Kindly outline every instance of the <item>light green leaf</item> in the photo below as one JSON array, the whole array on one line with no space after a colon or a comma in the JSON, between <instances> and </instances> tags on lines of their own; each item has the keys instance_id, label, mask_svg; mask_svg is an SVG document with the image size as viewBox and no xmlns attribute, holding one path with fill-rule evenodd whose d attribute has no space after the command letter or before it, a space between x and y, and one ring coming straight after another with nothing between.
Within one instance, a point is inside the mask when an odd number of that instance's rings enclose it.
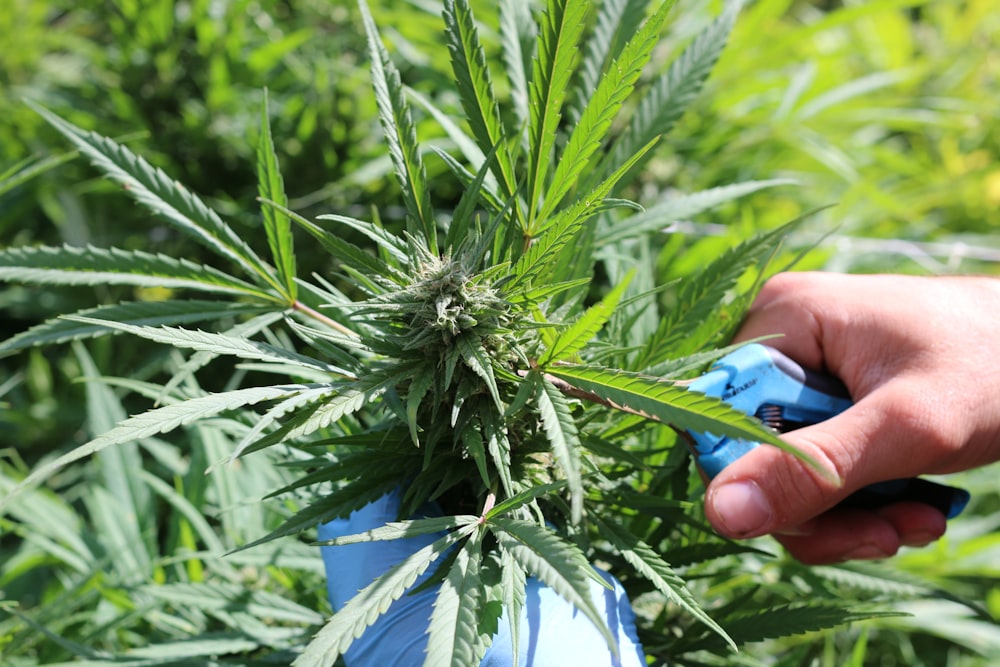
<instances>
[{"instance_id":1,"label":"light green leaf","mask_svg":"<svg viewBox=\"0 0 1000 667\"><path fill-rule=\"evenodd\" d=\"M890 611L877 611L861 608L848 608L840 604L823 601L815 601L807 603L786 604L744 612L735 617L723 619L728 633L738 645L769 639L792 636L825 629L869 619L899 617L907 614ZM699 650L720 651L728 641L716 634L687 642L680 640L671 648L684 653Z\"/></svg>"},{"instance_id":2,"label":"light green leaf","mask_svg":"<svg viewBox=\"0 0 1000 667\"><path fill-rule=\"evenodd\" d=\"M323 622L323 615L316 611L277 594L264 590L254 590L243 585L217 582L210 583L174 583L143 586L139 589L145 594L166 601L179 608L196 609L208 612L221 612L236 607L259 618L267 618L275 621L311 625Z\"/></svg>"},{"instance_id":3,"label":"light green leaf","mask_svg":"<svg viewBox=\"0 0 1000 667\"><path fill-rule=\"evenodd\" d=\"M75 315L94 320L107 320L139 326L152 326L187 323L265 313L273 310L273 306L213 301L185 300L173 300L158 302L129 302L81 310ZM108 328L100 324L88 324L64 318L58 318L37 325L7 340L0 344L0 357L31 347L51 345L79 339L95 337L111 333Z\"/></svg>"},{"instance_id":4,"label":"light green leaf","mask_svg":"<svg viewBox=\"0 0 1000 667\"><path fill-rule=\"evenodd\" d=\"M686 219L722 204L767 188L797 184L793 179L771 179L758 181L749 181L717 187L690 194L676 196L654 205L635 215L630 216L599 234L597 240L598 245L606 245L641 236L652 232L663 231L673 222Z\"/></svg>"},{"instance_id":5,"label":"light green leaf","mask_svg":"<svg viewBox=\"0 0 1000 667\"><path fill-rule=\"evenodd\" d=\"M419 427L417 422L417 418L420 405L429 390L436 380L435 376L431 373L416 373L411 381L410 386L407 392L406 403L406 411L407 421L412 442L417 446L420 446L419 433Z\"/></svg>"},{"instance_id":6,"label":"light green leaf","mask_svg":"<svg viewBox=\"0 0 1000 667\"><path fill-rule=\"evenodd\" d=\"M622 296L630 284L632 273L630 273L599 302L590 307L571 325L557 334L555 338L537 361L538 366L545 367L554 362L565 360L575 354L590 341L610 318L614 313Z\"/></svg>"},{"instance_id":7,"label":"light green leaf","mask_svg":"<svg viewBox=\"0 0 1000 667\"><path fill-rule=\"evenodd\" d=\"M296 265L290 219L279 207L263 206L262 211L266 235L284 293L291 303L297 299ZM287 199L271 134L270 128L267 90L265 88L261 114L260 135L258 140L257 159L258 192L261 198L271 201L282 207L287 206Z\"/></svg>"},{"instance_id":8,"label":"light green leaf","mask_svg":"<svg viewBox=\"0 0 1000 667\"><path fill-rule=\"evenodd\" d=\"M509 622L513 661L512 667L518 667L519 657L521 613L526 601L526 573L518 561L507 551L503 550L501 554L501 587L503 601L507 618Z\"/></svg>"},{"instance_id":9,"label":"light green leaf","mask_svg":"<svg viewBox=\"0 0 1000 667\"><path fill-rule=\"evenodd\" d=\"M265 343L230 335L166 326L138 326L115 321L101 320L75 315L69 315L64 318L72 321L95 326L102 326L182 349L191 349L219 355L229 355L244 359L277 363L286 363L314 369L340 376L348 375L345 371L322 361Z\"/></svg>"},{"instance_id":10,"label":"light green leaf","mask_svg":"<svg viewBox=\"0 0 1000 667\"><path fill-rule=\"evenodd\" d=\"M529 89L529 157L527 191L529 211L527 234L532 237L536 234L535 215L549 170L566 92L572 72L578 44L585 25L585 18L589 4L586 0L548 0L542 21Z\"/></svg>"},{"instance_id":11,"label":"light green leaf","mask_svg":"<svg viewBox=\"0 0 1000 667\"><path fill-rule=\"evenodd\" d=\"M816 462L784 442L772 431L755 418L733 408L722 400L692 391L673 383L664 382L659 379L628 372L588 366L561 365L547 369L551 375L565 382L572 388L587 392L616 408L626 410L683 430L714 433L773 445L807 460L819 470L825 470Z\"/></svg>"},{"instance_id":12,"label":"light green leaf","mask_svg":"<svg viewBox=\"0 0 1000 667\"><path fill-rule=\"evenodd\" d=\"M597 177L610 171L652 139L666 134L693 101L711 72L726 43L740 9L742 1L729 2L724 12L700 34L671 65L667 72L653 83L649 92L640 102L627 129L613 145L601 167L593 171ZM627 185L631 179L623 179L622 185Z\"/></svg>"},{"instance_id":13,"label":"light green leaf","mask_svg":"<svg viewBox=\"0 0 1000 667\"><path fill-rule=\"evenodd\" d=\"M247 296L270 301L276 300L272 294L211 267L158 254L151 254L140 251L128 251L115 248L77 247L67 245L60 247L32 247L10 248L0 251L0 280L45 284L78 285L114 284L177 289L190 289L230 295Z\"/></svg>"},{"instance_id":14,"label":"light green leaf","mask_svg":"<svg viewBox=\"0 0 1000 667\"><path fill-rule=\"evenodd\" d=\"M570 491L571 520L575 525L581 521L584 495L581 471L582 466L581 443L574 419L565 398L552 383L539 375L533 375L539 385L539 390L535 392L538 409L547 439L560 469L565 477Z\"/></svg>"},{"instance_id":15,"label":"light green leaf","mask_svg":"<svg viewBox=\"0 0 1000 667\"><path fill-rule=\"evenodd\" d=\"M485 54L468 0L445 0L443 12L450 55L459 94L471 131L484 155L495 150L496 179L504 185L504 196L511 197L517 189L513 165L506 143L502 121Z\"/></svg>"},{"instance_id":16,"label":"light green leaf","mask_svg":"<svg viewBox=\"0 0 1000 667\"><path fill-rule=\"evenodd\" d=\"M305 420L290 431L286 436L290 439L299 438L326 427L346 416L357 412L390 389L410 379L412 375L412 370L404 369L397 373L373 373L355 382L352 386L342 389L339 394L323 404ZM249 447L247 451L256 451L255 447Z\"/></svg>"},{"instance_id":17,"label":"light green leaf","mask_svg":"<svg viewBox=\"0 0 1000 667\"><path fill-rule=\"evenodd\" d=\"M70 151L60 154L52 155L41 158L27 158L0 174L0 196L1 196L36 177L41 175L75 158L79 155L78 151Z\"/></svg>"},{"instance_id":18,"label":"light green leaf","mask_svg":"<svg viewBox=\"0 0 1000 667\"><path fill-rule=\"evenodd\" d=\"M682 283L675 306L660 322L655 333L649 337L638 363L638 368L647 368L669 357L682 357L705 346L705 338L694 335L700 332L713 337L723 328L713 314L722 306L731 300L731 293L737 286L739 279L753 266L763 267L776 251L783 237L807 217L803 216L774 230L758 235L729 248L698 273Z\"/></svg>"},{"instance_id":19,"label":"light green leaf","mask_svg":"<svg viewBox=\"0 0 1000 667\"><path fill-rule=\"evenodd\" d=\"M598 611L591 595L592 582L597 581L607 588L607 583L595 573L582 552L576 545L561 538L549 529L527 521L501 517L495 517L485 522L496 537L502 549L509 554L518 564L572 604L589 618L606 639L611 650L617 654L617 642L608 627L603 611Z\"/></svg>"},{"instance_id":20,"label":"light green leaf","mask_svg":"<svg viewBox=\"0 0 1000 667\"><path fill-rule=\"evenodd\" d=\"M512 271L514 277L507 289L523 287L525 283L532 285L544 283L552 266L559 261L566 246L579 235L585 222L602 210L602 204L604 199L623 175L656 143L654 139L592 191L546 223L544 232L527 250L518 260Z\"/></svg>"},{"instance_id":21,"label":"light green leaf","mask_svg":"<svg viewBox=\"0 0 1000 667\"><path fill-rule=\"evenodd\" d=\"M351 544L393 540L413 537L450 530L476 523L480 518L473 515L458 515L390 522L380 527L352 535L347 535L318 543L325 546L340 546Z\"/></svg>"},{"instance_id":22,"label":"light green leaf","mask_svg":"<svg viewBox=\"0 0 1000 667\"><path fill-rule=\"evenodd\" d=\"M670 600L692 615L724 639L734 651L739 649L722 627L717 623L702 609L686 586L684 581L651 547L613 520L606 520L596 515L595 520L601 528L601 533L636 571L651 582L662 593Z\"/></svg>"},{"instance_id":23,"label":"light green leaf","mask_svg":"<svg viewBox=\"0 0 1000 667\"><path fill-rule=\"evenodd\" d=\"M470 529L460 529L448 534L414 553L385 573L348 601L317 634L304 651L293 663L293 667L331 667L336 661L365 630L414 584L417 578L448 549L468 535L475 526Z\"/></svg>"},{"instance_id":24,"label":"light green leaf","mask_svg":"<svg viewBox=\"0 0 1000 667\"><path fill-rule=\"evenodd\" d=\"M123 146L95 133L85 131L62 119L47 110L29 102L31 106L110 178L120 183L133 198L212 250L234 261L252 275L258 276L273 287L277 287L273 272L235 232L219 218L217 214L177 182Z\"/></svg>"},{"instance_id":25,"label":"light green leaf","mask_svg":"<svg viewBox=\"0 0 1000 667\"><path fill-rule=\"evenodd\" d=\"M403 459L401 464L398 456L396 460L380 460L378 468L356 476L354 480L338 489L323 496L315 502L298 511L283 522L279 527L267 534L240 547L237 551L244 551L274 540L315 528L319 524L349 516L351 512L361 508L399 487L399 480L411 471L404 466L411 462L407 459ZM340 470L330 471L339 475Z\"/></svg>"},{"instance_id":26,"label":"light green leaf","mask_svg":"<svg viewBox=\"0 0 1000 667\"><path fill-rule=\"evenodd\" d=\"M551 216L566 195L575 184L603 143L615 118L632 92L659 39L660 31L675 0L668 0L663 2L638 32L628 42L620 56L608 69L600 80L561 154L550 184L545 193L539 216L543 220Z\"/></svg>"},{"instance_id":27,"label":"light green leaf","mask_svg":"<svg viewBox=\"0 0 1000 667\"><path fill-rule=\"evenodd\" d=\"M257 442L267 429L283 417L298 410L304 406L321 402L328 398L327 404L340 401L345 403L354 399L353 395L339 395L336 386L328 384L322 384L284 399L264 413L234 448L229 458L230 464L242 455L245 450Z\"/></svg>"},{"instance_id":28,"label":"light green leaf","mask_svg":"<svg viewBox=\"0 0 1000 667\"><path fill-rule=\"evenodd\" d=\"M22 492L39 484L66 465L91 455L107 447L167 432L195 421L253 404L285 397L309 389L309 385L290 385L255 387L208 395L148 411L126 419L111 430L55 459L39 465L22 481L0 500L1 510Z\"/></svg>"},{"instance_id":29,"label":"light green leaf","mask_svg":"<svg viewBox=\"0 0 1000 667\"><path fill-rule=\"evenodd\" d=\"M312 222L281 205L266 199L260 199L264 207L276 208L306 231L324 247L331 257L359 272L365 276L376 275L388 277L393 275L392 271L381 259L336 235L329 232Z\"/></svg>"},{"instance_id":30,"label":"light green leaf","mask_svg":"<svg viewBox=\"0 0 1000 667\"><path fill-rule=\"evenodd\" d=\"M495 505L490 511L486 513L486 518L490 519L496 516L502 516L522 507L542 496L560 491L567 486L567 481L565 479L545 484L535 485Z\"/></svg>"},{"instance_id":31,"label":"light green leaf","mask_svg":"<svg viewBox=\"0 0 1000 667\"><path fill-rule=\"evenodd\" d=\"M168 395L185 382L191 379L196 372L207 365L218 356L215 352L199 351L187 358L174 373L168 382L164 384L156 400L158 404L163 402ZM283 318L283 313L272 311L239 323L222 333L232 338L249 339ZM280 362L271 365L272 369L284 365ZM303 369L302 364L296 364L296 368ZM324 376L320 381L326 381L330 377ZM313 369L318 373L326 372Z\"/></svg>"},{"instance_id":32,"label":"light green leaf","mask_svg":"<svg viewBox=\"0 0 1000 667\"><path fill-rule=\"evenodd\" d=\"M501 48L504 65L510 87L511 103L518 122L516 127L527 127L529 120L529 99L528 72L532 69L530 60L536 38L537 26L532 17L530 4L521 0L500 0L499 4Z\"/></svg>"},{"instance_id":33,"label":"light green leaf","mask_svg":"<svg viewBox=\"0 0 1000 667\"><path fill-rule=\"evenodd\" d=\"M431 252L438 253L436 223L427 187L425 170L416 136L416 130L400 79L399 73L381 41L377 27L364 0L358 0L367 35L371 62L372 80L381 122L409 216L408 229L412 236L424 239Z\"/></svg>"},{"instance_id":34,"label":"light green leaf","mask_svg":"<svg viewBox=\"0 0 1000 667\"><path fill-rule=\"evenodd\" d=\"M598 13L583 44L583 54L577 74L577 78L570 93L571 100L568 115L574 125L578 122L593 92L597 89L608 62L617 59L626 41L636 34L642 21L646 16L650 0L605 0L599 3Z\"/></svg>"},{"instance_id":35,"label":"light green leaf","mask_svg":"<svg viewBox=\"0 0 1000 667\"><path fill-rule=\"evenodd\" d=\"M406 245L399 237L371 223L341 215L333 214L318 215L316 219L334 221L345 225L363 234L373 241L393 258L402 263L408 262L409 258Z\"/></svg>"},{"instance_id":36,"label":"light green leaf","mask_svg":"<svg viewBox=\"0 0 1000 667\"><path fill-rule=\"evenodd\" d=\"M480 340L464 334L456 337L455 342L463 360L470 369L485 382L498 409L503 413L504 407L500 397L489 354L484 349Z\"/></svg>"},{"instance_id":37,"label":"light green leaf","mask_svg":"<svg viewBox=\"0 0 1000 667\"><path fill-rule=\"evenodd\" d=\"M508 438L506 427L506 422L501 415L491 410L481 410L481 415L483 434L487 444L487 449L499 476L504 493L508 495L513 494L514 486L511 469L511 444Z\"/></svg>"},{"instance_id":38,"label":"light green leaf","mask_svg":"<svg viewBox=\"0 0 1000 667\"><path fill-rule=\"evenodd\" d=\"M482 531L475 531L457 555L438 590L428 628L427 656L424 663L425 667L465 667L478 664L483 655L484 639L479 632L480 605L484 597L484 586L480 576L482 557Z\"/></svg>"},{"instance_id":39,"label":"light green leaf","mask_svg":"<svg viewBox=\"0 0 1000 667\"><path fill-rule=\"evenodd\" d=\"M484 487L489 488L492 484L487 466L486 455L486 448L484 445L484 434L477 428L469 426L459 429L459 437L468 455L475 463Z\"/></svg>"}]
</instances>

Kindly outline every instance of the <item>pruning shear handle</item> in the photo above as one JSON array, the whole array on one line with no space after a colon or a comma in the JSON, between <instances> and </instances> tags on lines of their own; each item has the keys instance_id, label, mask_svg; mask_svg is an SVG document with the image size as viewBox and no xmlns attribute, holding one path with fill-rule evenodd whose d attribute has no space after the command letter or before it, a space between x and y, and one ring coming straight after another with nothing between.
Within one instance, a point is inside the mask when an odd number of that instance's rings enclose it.
<instances>
[{"instance_id":1,"label":"pruning shear handle","mask_svg":"<svg viewBox=\"0 0 1000 667\"><path fill-rule=\"evenodd\" d=\"M735 408L757 417L767 425L782 433L823 421L849 408L853 403L844 385L835 378L808 371L775 349L759 344L748 344L718 360L707 373L689 384L687 389L722 399ZM869 509L875 509L901 501L913 501L925 503L938 509L948 518L953 518L963 511L971 496L965 490L918 478L908 478L876 483L857 491L842 502L841 506ZM707 433L692 433L696 463L708 479L713 478L728 465L759 445L755 442Z\"/></svg>"}]
</instances>

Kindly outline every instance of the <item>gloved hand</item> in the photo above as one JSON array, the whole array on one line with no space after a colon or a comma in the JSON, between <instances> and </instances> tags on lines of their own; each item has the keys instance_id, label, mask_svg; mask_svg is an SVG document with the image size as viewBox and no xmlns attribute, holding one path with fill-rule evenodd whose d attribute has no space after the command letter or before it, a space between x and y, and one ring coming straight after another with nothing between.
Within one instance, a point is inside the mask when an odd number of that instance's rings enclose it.
<instances>
[{"instance_id":1,"label":"gloved hand","mask_svg":"<svg viewBox=\"0 0 1000 667\"><path fill-rule=\"evenodd\" d=\"M608 648L605 638L586 616L552 590L533 577L527 580L526 602L522 611L517 664L522 667L555 667L563 665L579 665L589 667L640 667L646 664L635 630L635 617L623 588L609 573L597 571L614 589L608 590L595 582L591 583L591 594L597 607L605 611L607 624L618 641L619 655L616 659ZM354 642L343 657L349 667L412 667L423 664L429 622L437 589L433 587L412 595L404 595ZM433 534L383 542L370 542L320 548L327 573L329 599L334 610L338 610L359 591L380 575L416 551L436 540L440 535ZM398 518L400 496L397 490L353 513L349 518L332 521L319 527L319 540L324 541L377 528ZM514 664L509 619L504 615L500 620L498 629L480 667L508 667ZM430 573L425 573L413 586L418 587Z\"/></svg>"}]
</instances>

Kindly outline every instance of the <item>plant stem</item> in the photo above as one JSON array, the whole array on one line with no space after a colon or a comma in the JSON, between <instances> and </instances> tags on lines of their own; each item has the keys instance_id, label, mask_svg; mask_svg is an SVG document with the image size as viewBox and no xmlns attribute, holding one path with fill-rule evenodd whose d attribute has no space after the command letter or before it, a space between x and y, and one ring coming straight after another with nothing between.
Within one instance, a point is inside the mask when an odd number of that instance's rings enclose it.
<instances>
[{"instance_id":1,"label":"plant stem","mask_svg":"<svg viewBox=\"0 0 1000 667\"><path fill-rule=\"evenodd\" d=\"M357 338L358 334L330 318L298 300L295 300L292 305L293 310L300 312L334 330L349 336Z\"/></svg>"}]
</instances>

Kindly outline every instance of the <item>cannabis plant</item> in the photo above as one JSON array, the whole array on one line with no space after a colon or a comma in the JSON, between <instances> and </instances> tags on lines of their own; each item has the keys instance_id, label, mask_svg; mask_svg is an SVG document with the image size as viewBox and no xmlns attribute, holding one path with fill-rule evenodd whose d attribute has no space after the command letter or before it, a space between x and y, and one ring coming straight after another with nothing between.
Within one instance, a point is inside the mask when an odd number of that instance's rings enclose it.
<instances>
[{"instance_id":1,"label":"cannabis plant","mask_svg":"<svg viewBox=\"0 0 1000 667\"><path fill-rule=\"evenodd\" d=\"M743 241L676 286L654 284L658 234L669 223L781 181L748 181L694 194L637 201L642 168L706 79L738 14L735 2L666 64L659 49L673 2L550 0L535 16L522 0L501 1L498 27L482 31L467 0L444 0L441 16L459 107L449 108L446 95L427 98L406 86L365 4L361 4L375 98L404 213L395 218L364 220L333 212L311 221L290 210L263 104L256 157L265 255L195 195L119 143L72 125L44 108L35 109L83 155L154 216L199 242L220 261L210 265L140 250L71 246L9 248L0 253L0 278L41 285L119 285L168 288L175 299L104 304L41 324L2 343L2 353L110 334L130 334L190 353L162 385L107 379L155 399L154 405L68 453L40 464L0 503L3 507L65 466L102 450L225 416L236 439L228 463L267 448L280 448L300 475L276 491L292 509L283 525L246 546L310 531L320 522L343 517L396 488L404 492L400 522L337 543L436 533L444 535L386 573L337 612L298 658L296 665L330 665L421 574L432 571L440 586L429 632L428 661L436 665L474 665L491 640L487 614L519 619L526 577L534 575L577 607L613 640L587 591L598 560L658 611L642 616L648 648L661 657L697 650L725 651L739 639L708 615L671 563L691 565L743 549L711 536L688 501L693 475L678 431L707 431L785 446L756 420L679 384L720 354L774 258L784 228ZM221 356L241 362L241 384L208 393L189 381ZM458 200L439 205L430 196L427 160L439 160L462 189ZM331 268L322 274L299 276L293 242L304 239L328 251ZM821 615L785 614L775 634L844 621L851 613L825 609ZM415 127L417 111L435 118L455 152L422 144ZM442 507L443 517L409 519L430 500ZM764 626L743 621L743 637L753 637Z\"/></svg>"}]
</instances>

